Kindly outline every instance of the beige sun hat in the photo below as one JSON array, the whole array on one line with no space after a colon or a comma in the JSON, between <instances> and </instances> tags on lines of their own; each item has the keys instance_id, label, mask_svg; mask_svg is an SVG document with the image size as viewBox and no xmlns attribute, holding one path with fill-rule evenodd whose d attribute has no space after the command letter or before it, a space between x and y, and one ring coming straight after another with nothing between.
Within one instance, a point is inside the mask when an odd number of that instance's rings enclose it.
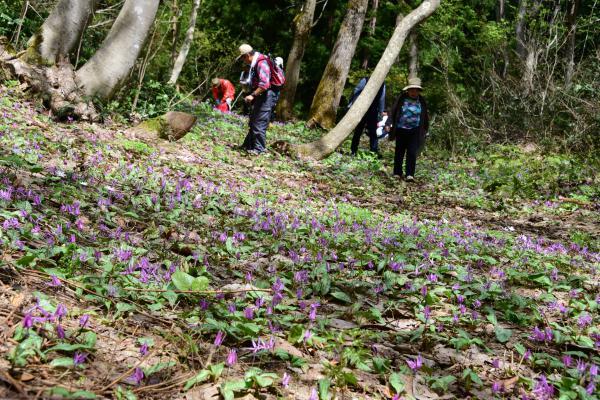
<instances>
[{"instance_id":1,"label":"beige sun hat","mask_svg":"<svg viewBox=\"0 0 600 400\"><path fill-rule=\"evenodd\" d=\"M213 78L211 82L213 86L217 86L220 85L220 79L216 77L214 78Z\"/></svg>"},{"instance_id":2,"label":"beige sun hat","mask_svg":"<svg viewBox=\"0 0 600 400\"><path fill-rule=\"evenodd\" d=\"M423 89L421 85L421 80L422 79L414 77L416 78L409 78L408 83L408 85L403 88L403 91L405 91L409 89L414 88L422 90Z\"/></svg>"},{"instance_id":3,"label":"beige sun hat","mask_svg":"<svg viewBox=\"0 0 600 400\"><path fill-rule=\"evenodd\" d=\"M241 44L243 45L239 46L239 51L240 55L237 57L238 59L247 54L253 51L253 47L248 44Z\"/></svg>"}]
</instances>

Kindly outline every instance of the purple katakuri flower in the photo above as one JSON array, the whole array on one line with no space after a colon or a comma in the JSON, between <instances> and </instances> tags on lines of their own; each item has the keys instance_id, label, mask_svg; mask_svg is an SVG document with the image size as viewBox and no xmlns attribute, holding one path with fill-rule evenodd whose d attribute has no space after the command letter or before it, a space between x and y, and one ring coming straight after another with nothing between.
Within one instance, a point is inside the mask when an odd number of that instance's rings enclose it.
<instances>
[{"instance_id":1,"label":"purple katakuri flower","mask_svg":"<svg viewBox=\"0 0 600 400\"><path fill-rule=\"evenodd\" d=\"M34 319L34 318L31 313L26 313L24 316L22 323L22 324L25 329L29 329L33 327Z\"/></svg>"},{"instance_id":2,"label":"purple katakuri flower","mask_svg":"<svg viewBox=\"0 0 600 400\"><path fill-rule=\"evenodd\" d=\"M64 339L66 335L65 334L64 328L61 325L57 324L55 328L56 329L57 337L60 339Z\"/></svg>"},{"instance_id":3,"label":"purple katakuri flower","mask_svg":"<svg viewBox=\"0 0 600 400\"><path fill-rule=\"evenodd\" d=\"M311 321L316 321L317 309L320 305L321 304L317 302L310 304L310 308L309 319Z\"/></svg>"},{"instance_id":4,"label":"purple katakuri flower","mask_svg":"<svg viewBox=\"0 0 600 400\"><path fill-rule=\"evenodd\" d=\"M496 359L492 360L492 365L494 368L499 369L500 367L500 361L499 359Z\"/></svg>"},{"instance_id":5,"label":"purple katakuri flower","mask_svg":"<svg viewBox=\"0 0 600 400\"><path fill-rule=\"evenodd\" d=\"M309 399L310 400L317 400L319 399L317 390L314 388L312 388L311 393Z\"/></svg>"},{"instance_id":6,"label":"purple katakuri flower","mask_svg":"<svg viewBox=\"0 0 600 400\"><path fill-rule=\"evenodd\" d=\"M291 377L287 372L285 373L284 373L281 384L283 387L287 389L289 385Z\"/></svg>"},{"instance_id":7,"label":"purple katakuri flower","mask_svg":"<svg viewBox=\"0 0 600 400\"><path fill-rule=\"evenodd\" d=\"M136 367L133 373L129 378L129 379L132 383L136 385L140 385L140 384L144 378L144 373L142 369L138 367Z\"/></svg>"},{"instance_id":8,"label":"purple katakuri flower","mask_svg":"<svg viewBox=\"0 0 600 400\"><path fill-rule=\"evenodd\" d=\"M569 355L563 355L562 360L563 364L566 368L570 368L572 364L572 357Z\"/></svg>"},{"instance_id":9,"label":"purple katakuri flower","mask_svg":"<svg viewBox=\"0 0 600 400\"><path fill-rule=\"evenodd\" d=\"M226 364L230 367L236 364L237 362L237 350L235 349L231 349L228 354L227 361L226 359Z\"/></svg>"},{"instance_id":10,"label":"purple katakuri flower","mask_svg":"<svg viewBox=\"0 0 600 400\"><path fill-rule=\"evenodd\" d=\"M501 393L504 391L504 387L502 383L497 381L493 383L492 388L492 392L495 393Z\"/></svg>"},{"instance_id":11,"label":"purple katakuri flower","mask_svg":"<svg viewBox=\"0 0 600 400\"><path fill-rule=\"evenodd\" d=\"M54 314L54 317L60 320L62 317L66 316L67 312L67 308L61 303L59 303L56 308L56 310Z\"/></svg>"},{"instance_id":12,"label":"purple katakuri flower","mask_svg":"<svg viewBox=\"0 0 600 400\"><path fill-rule=\"evenodd\" d=\"M528 349L527 349L523 356L523 359L527 361L531 358L532 354L532 352Z\"/></svg>"},{"instance_id":13,"label":"purple katakuri flower","mask_svg":"<svg viewBox=\"0 0 600 400\"><path fill-rule=\"evenodd\" d=\"M51 275L51 282L47 283L48 286L53 287L58 287L62 285L62 284L59 278L55 275Z\"/></svg>"},{"instance_id":14,"label":"purple katakuri flower","mask_svg":"<svg viewBox=\"0 0 600 400\"><path fill-rule=\"evenodd\" d=\"M421 356L419 354L415 360L408 360L406 361L408 365L411 370L415 371L419 370L422 366L423 364L423 360Z\"/></svg>"},{"instance_id":15,"label":"purple katakuri flower","mask_svg":"<svg viewBox=\"0 0 600 400\"><path fill-rule=\"evenodd\" d=\"M73 362L75 366L76 366L80 365L84 363L87 357L87 353L80 352L76 352L73 357Z\"/></svg>"},{"instance_id":16,"label":"purple katakuri flower","mask_svg":"<svg viewBox=\"0 0 600 400\"><path fill-rule=\"evenodd\" d=\"M425 306L423 312L426 323L428 321L431 315L431 311L430 306Z\"/></svg>"},{"instance_id":17,"label":"purple katakuri flower","mask_svg":"<svg viewBox=\"0 0 600 400\"><path fill-rule=\"evenodd\" d=\"M222 344L226 336L226 334L222 331L218 331L215 338L214 343L215 346L218 347Z\"/></svg>"},{"instance_id":18,"label":"purple katakuri flower","mask_svg":"<svg viewBox=\"0 0 600 400\"><path fill-rule=\"evenodd\" d=\"M139 351L141 356L144 356L148 354L149 347L147 343L144 342L140 347Z\"/></svg>"},{"instance_id":19,"label":"purple katakuri flower","mask_svg":"<svg viewBox=\"0 0 600 400\"><path fill-rule=\"evenodd\" d=\"M584 361L578 358L576 367L578 371L582 374L587 370L587 363Z\"/></svg>"},{"instance_id":20,"label":"purple katakuri flower","mask_svg":"<svg viewBox=\"0 0 600 400\"><path fill-rule=\"evenodd\" d=\"M304 336L303 337L303 341L305 342L309 340L312 336L312 333L310 329L307 329L305 332Z\"/></svg>"},{"instance_id":21,"label":"purple katakuri flower","mask_svg":"<svg viewBox=\"0 0 600 400\"><path fill-rule=\"evenodd\" d=\"M250 319L250 320L254 318L254 308L252 307L246 307L244 311L244 315L246 319Z\"/></svg>"},{"instance_id":22,"label":"purple katakuri flower","mask_svg":"<svg viewBox=\"0 0 600 400\"><path fill-rule=\"evenodd\" d=\"M81 328L85 328L89 322L89 320L90 316L87 314L85 314L81 316L79 320L79 324Z\"/></svg>"},{"instance_id":23,"label":"purple katakuri flower","mask_svg":"<svg viewBox=\"0 0 600 400\"><path fill-rule=\"evenodd\" d=\"M592 364L589 369L590 376L592 377L596 377L598 374L598 365L594 364Z\"/></svg>"},{"instance_id":24,"label":"purple katakuri flower","mask_svg":"<svg viewBox=\"0 0 600 400\"><path fill-rule=\"evenodd\" d=\"M587 386L586 389L586 393L589 395L593 395L596 391L596 386L594 380L591 380Z\"/></svg>"}]
</instances>

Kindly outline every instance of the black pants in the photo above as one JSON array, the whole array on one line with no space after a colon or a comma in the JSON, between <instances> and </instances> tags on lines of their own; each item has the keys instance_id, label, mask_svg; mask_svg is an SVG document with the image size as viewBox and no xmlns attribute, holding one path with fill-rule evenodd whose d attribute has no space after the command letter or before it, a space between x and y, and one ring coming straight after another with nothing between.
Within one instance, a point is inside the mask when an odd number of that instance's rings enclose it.
<instances>
[{"instance_id":1,"label":"black pants","mask_svg":"<svg viewBox=\"0 0 600 400\"><path fill-rule=\"evenodd\" d=\"M378 148L377 125L378 122L377 117L377 113L370 113L368 112L359 123L354 131L351 146L351 150L352 154L356 154L358 150L360 139L366 127L370 145L370 150L373 152L378 153Z\"/></svg>"},{"instance_id":2,"label":"black pants","mask_svg":"<svg viewBox=\"0 0 600 400\"><path fill-rule=\"evenodd\" d=\"M415 174L417 156L420 144L420 137L418 129L408 130L398 129L396 133L395 155L394 160L394 166L393 175L403 176L403 171L402 165L406 152L406 176L414 176Z\"/></svg>"},{"instance_id":3,"label":"black pants","mask_svg":"<svg viewBox=\"0 0 600 400\"><path fill-rule=\"evenodd\" d=\"M278 96L273 90L266 90L268 91L262 94L254 100L252 111L250 115L249 126L249 131L244 141L243 146L246 150L254 150L260 152L264 152L266 149L266 131L270 122L272 109L276 103Z\"/></svg>"}]
</instances>

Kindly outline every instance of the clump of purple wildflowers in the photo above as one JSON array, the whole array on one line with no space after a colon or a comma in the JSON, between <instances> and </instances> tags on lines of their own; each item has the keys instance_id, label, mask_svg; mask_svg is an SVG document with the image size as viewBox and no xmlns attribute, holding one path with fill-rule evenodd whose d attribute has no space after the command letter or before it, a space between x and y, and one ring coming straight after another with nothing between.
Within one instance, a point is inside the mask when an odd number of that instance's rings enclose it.
<instances>
[{"instance_id":1,"label":"clump of purple wildflowers","mask_svg":"<svg viewBox=\"0 0 600 400\"><path fill-rule=\"evenodd\" d=\"M541 400L548 400L554 397L555 390L552 384L548 383L546 376L542 375L538 379L535 385L534 389L532 393L536 396L536 399Z\"/></svg>"}]
</instances>

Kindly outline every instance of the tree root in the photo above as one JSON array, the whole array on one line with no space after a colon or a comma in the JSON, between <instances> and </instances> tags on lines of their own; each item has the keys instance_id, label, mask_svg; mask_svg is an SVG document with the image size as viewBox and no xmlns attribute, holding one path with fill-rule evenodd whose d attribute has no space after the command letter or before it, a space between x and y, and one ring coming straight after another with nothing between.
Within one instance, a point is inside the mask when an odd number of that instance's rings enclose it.
<instances>
[{"instance_id":1,"label":"tree root","mask_svg":"<svg viewBox=\"0 0 600 400\"><path fill-rule=\"evenodd\" d=\"M62 59L54 66L47 67L29 64L12 51L4 42L0 41L0 79L18 79L24 91L28 91L32 93L41 95L49 109L57 120L66 120L70 118L89 121L100 121L100 116L91 101L84 98L83 94L75 82L75 75L74 68L67 59Z\"/></svg>"}]
</instances>

